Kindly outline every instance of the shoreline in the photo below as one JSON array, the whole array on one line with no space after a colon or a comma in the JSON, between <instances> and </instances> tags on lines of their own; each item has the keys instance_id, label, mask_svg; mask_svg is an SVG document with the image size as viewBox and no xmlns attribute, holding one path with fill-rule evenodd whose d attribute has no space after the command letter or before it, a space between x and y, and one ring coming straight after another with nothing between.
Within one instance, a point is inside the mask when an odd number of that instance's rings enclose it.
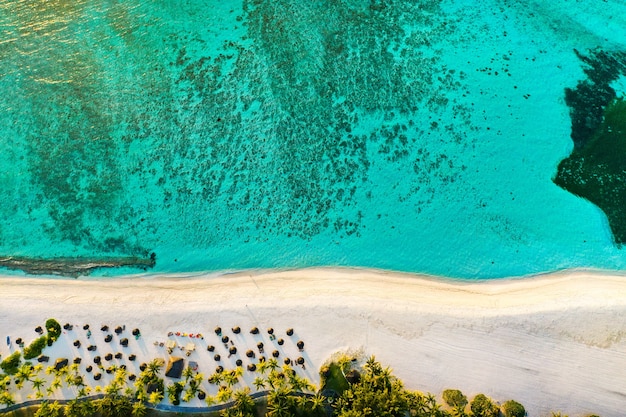
<instances>
[{"instance_id":1,"label":"shoreline","mask_svg":"<svg viewBox=\"0 0 626 417\"><path fill-rule=\"evenodd\" d=\"M292 328L307 342L308 376L315 383L319 382L317 372L324 361L335 352L347 349L373 355L396 374L411 389L431 392L439 397L446 388L458 388L470 398L481 392L501 402L511 399L521 402L532 417L559 410L572 416L594 413L605 416L620 415L624 399L620 393L621 369L626 369L626 326L622 319L626 313L626 274L575 270L533 276L483 280L460 280L429 276L354 268L309 268L296 270L266 271L235 271L223 274L140 274L121 277L82 277L77 279L1 276L0 336L34 338L33 328L49 317L73 323L89 322L93 325L123 323L140 327L147 341L164 337L168 331L180 328L209 333L216 324L224 326ZM0 350L4 358L8 348L2 344Z\"/></svg>"}]
</instances>

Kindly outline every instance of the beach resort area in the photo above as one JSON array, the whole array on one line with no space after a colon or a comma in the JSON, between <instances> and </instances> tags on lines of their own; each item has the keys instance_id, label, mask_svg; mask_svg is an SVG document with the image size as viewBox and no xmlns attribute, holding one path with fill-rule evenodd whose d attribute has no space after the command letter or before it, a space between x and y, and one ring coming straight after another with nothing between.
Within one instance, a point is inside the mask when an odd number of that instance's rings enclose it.
<instances>
[{"instance_id":1,"label":"beach resort area","mask_svg":"<svg viewBox=\"0 0 626 417\"><path fill-rule=\"evenodd\" d=\"M440 280L434 277L355 269L306 269L280 272L254 271L223 275L140 275L115 278L49 279L5 276L1 278L0 329L2 361L19 351L22 357L16 374L7 377L2 397L13 399L0 407L0 414L17 415L24 403L64 408L69 400L81 397L101 399L109 395L131 395L136 408L153 413L205 412L226 413L244 396L264 404L266 415L293 415L272 403L281 389L303 404L308 401L323 415L331 415L342 402L341 389L355 389L372 369L373 358L393 381L401 381L405 389L436 400L441 407L422 415L497 415L474 409L472 399L482 393L503 413L503 404L510 400L522 405L527 416L621 416L626 404L626 320L626 282L622 276L580 271L565 272L529 278L485 281ZM52 346L45 346L39 355L25 362L23 355L37 337L57 332ZM345 386L325 384L332 360L340 364ZM49 317L58 323L56 329L45 328ZM458 390L462 400L450 400L451 390Z\"/></svg>"}]
</instances>

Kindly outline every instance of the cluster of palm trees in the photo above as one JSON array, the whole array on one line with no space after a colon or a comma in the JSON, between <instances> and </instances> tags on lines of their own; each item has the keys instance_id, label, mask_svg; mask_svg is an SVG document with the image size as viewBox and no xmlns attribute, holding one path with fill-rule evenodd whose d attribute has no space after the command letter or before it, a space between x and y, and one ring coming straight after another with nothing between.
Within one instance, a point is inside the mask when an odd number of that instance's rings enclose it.
<instances>
[{"instance_id":1,"label":"cluster of palm trees","mask_svg":"<svg viewBox=\"0 0 626 417\"><path fill-rule=\"evenodd\" d=\"M189 402L197 397L205 401L207 406L226 404L221 415L242 417L255 415L258 405L253 396L251 387L246 386L243 378L244 370L241 366L228 370L218 368L207 378L200 372L188 367L183 370L181 379L166 386L161 375L164 364L163 359L157 358L146 364L133 383L125 367L110 366L106 371L113 376L107 385L87 386L78 363L60 367L26 363L22 364L15 375L1 377L0 382L0 404L12 405L16 402L8 387L13 384L17 390L30 385L33 393L28 398L43 400L35 416L63 416L70 417L89 416L96 412L104 416L124 416L143 417L150 405L155 406L166 397L171 404L178 405L182 402ZM307 379L302 377L288 364L281 366L276 358L259 361L255 370L256 376L253 382L255 391L266 395L256 395L264 399L258 402L266 407L268 416L278 417L296 415L298 410L322 410L325 398L315 392L316 388ZM62 403L52 399L63 388L74 388L77 393L76 398ZM206 380L214 388L215 395L209 395L203 384ZM99 368L104 371L104 367L98 363ZM42 372L49 376L43 378ZM87 397L94 394L98 397Z\"/></svg>"}]
</instances>

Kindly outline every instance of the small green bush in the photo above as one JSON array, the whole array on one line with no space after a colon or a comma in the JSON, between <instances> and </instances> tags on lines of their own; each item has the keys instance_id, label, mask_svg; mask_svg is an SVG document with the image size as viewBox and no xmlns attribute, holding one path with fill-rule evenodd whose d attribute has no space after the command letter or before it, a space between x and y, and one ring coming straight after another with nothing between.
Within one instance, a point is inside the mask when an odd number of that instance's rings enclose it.
<instances>
[{"instance_id":1,"label":"small green bush","mask_svg":"<svg viewBox=\"0 0 626 417\"><path fill-rule=\"evenodd\" d=\"M19 351L16 351L0 363L0 367L5 373L9 375L13 375L17 373L19 367L21 354Z\"/></svg>"},{"instance_id":2,"label":"small green bush","mask_svg":"<svg viewBox=\"0 0 626 417\"><path fill-rule=\"evenodd\" d=\"M464 409L468 403L467 397L459 390L453 389L448 389L443 391L443 398L446 404L452 407Z\"/></svg>"},{"instance_id":3,"label":"small green bush","mask_svg":"<svg viewBox=\"0 0 626 417\"><path fill-rule=\"evenodd\" d=\"M498 407L487 397L483 394L479 394L475 396L470 405L472 413L475 417L498 417L500 412Z\"/></svg>"},{"instance_id":4,"label":"small green bush","mask_svg":"<svg viewBox=\"0 0 626 417\"><path fill-rule=\"evenodd\" d=\"M46 321L45 326L48 333L47 340L47 345L50 346L58 339L62 332L61 325L54 319L51 318Z\"/></svg>"},{"instance_id":5,"label":"small green bush","mask_svg":"<svg viewBox=\"0 0 626 417\"><path fill-rule=\"evenodd\" d=\"M505 402L502 406L502 411L505 417L524 417L526 414L525 407L524 409L523 405L513 400L510 400Z\"/></svg>"},{"instance_id":6,"label":"small green bush","mask_svg":"<svg viewBox=\"0 0 626 417\"><path fill-rule=\"evenodd\" d=\"M46 347L48 338L47 336L41 336L33 341L31 344L24 349L23 353L26 360L35 358L39 356L42 352L45 347Z\"/></svg>"}]
</instances>

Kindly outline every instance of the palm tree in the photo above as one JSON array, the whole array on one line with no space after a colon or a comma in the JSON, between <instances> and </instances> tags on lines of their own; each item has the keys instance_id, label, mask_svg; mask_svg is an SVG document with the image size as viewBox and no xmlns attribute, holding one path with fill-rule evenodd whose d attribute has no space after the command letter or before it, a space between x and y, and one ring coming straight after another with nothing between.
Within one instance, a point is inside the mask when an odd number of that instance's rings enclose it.
<instances>
[{"instance_id":1,"label":"palm tree","mask_svg":"<svg viewBox=\"0 0 626 417\"><path fill-rule=\"evenodd\" d=\"M147 368L151 373L158 374L164 365L164 363L163 359L159 358L155 358L147 364Z\"/></svg>"},{"instance_id":2,"label":"palm tree","mask_svg":"<svg viewBox=\"0 0 626 417\"><path fill-rule=\"evenodd\" d=\"M294 401L290 391L284 387L279 387L278 389L274 389L268 394L267 401L267 417L287 417L292 415L291 410Z\"/></svg>"},{"instance_id":3,"label":"palm tree","mask_svg":"<svg viewBox=\"0 0 626 417\"><path fill-rule=\"evenodd\" d=\"M260 377L256 377L253 382L253 384L258 391L259 391L263 388L265 388L266 381L264 378Z\"/></svg>"},{"instance_id":4,"label":"palm tree","mask_svg":"<svg viewBox=\"0 0 626 417\"><path fill-rule=\"evenodd\" d=\"M268 365L268 361L262 361L257 364L256 371L263 375L266 373L269 368Z\"/></svg>"},{"instance_id":5,"label":"palm tree","mask_svg":"<svg viewBox=\"0 0 626 417\"><path fill-rule=\"evenodd\" d=\"M141 401L137 401L133 403L133 405L131 415L133 417L143 417L145 416L147 412L147 408L145 404Z\"/></svg>"},{"instance_id":6,"label":"palm tree","mask_svg":"<svg viewBox=\"0 0 626 417\"><path fill-rule=\"evenodd\" d=\"M270 371L271 371L275 370L279 368L279 366L278 362L276 358L269 358L271 359L267 360L267 366Z\"/></svg>"},{"instance_id":7,"label":"palm tree","mask_svg":"<svg viewBox=\"0 0 626 417\"><path fill-rule=\"evenodd\" d=\"M17 372L14 377L15 383L18 388L22 387L25 381L29 381L30 382L32 378L35 374L33 366L29 363L24 363L18 368Z\"/></svg>"},{"instance_id":8,"label":"palm tree","mask_svg":"<svg viewBox=\"0 0 626 417\"><path fill-rule=\"evenodd\" d=\"M315 396L309 397L310 403L310 409L315 412L315 411L322 410L324 407L325 397L319 392L314 395Z\"/></svg>"},{"instance_id":9,"label":"palm tree","mask_svg":"<svg viewBox=\"0 0 626 417\"><path fill-rule=\"evenodd\" d=\"M250 395L250 390L247 386L245 388L235 391L234 396L234 403L233 408L235 412L235 415L244 416L254 416L255 409L256 407L254 401Z\"/></svg>"},{"instance_id":10,"label":"palm tree","mask_svg":"<svg viewBox=\"0 0 626 417\"><path fill-rule=\"evenodd\" d=\"M216 396L217 399L219 403L225 403L231 400L233 395L233 391L232 388L224 386L220 386L220 387Z\"/></svg>"},{"instance_id":11,"label":"palm tree","mask_svg":"<svg viewBox=\"0 0 626 417\"><path fill-rule=\"evenodd\" d=\"M3 404L7 406L7 407L12 405L15 404L15 400L12 395L12 394L7 391L5 391L0 393L0 404Z\"/></svg>"},{"instance_id":12,"label":"palm tree","mask_svg":"<svg viewBox=\"0 0 626 417\"><path fill-rule=\"evenodd\" d=\"M43 392L42 394L41 390L45 383L45 380L40 377L36 377L31 381L33 386L33 389L36 390L36 398L42 398L43 396Z\"/></svg>"},{"instance_id":13,"label":"palm tree","mask_svg":"<svg viewBox=\"0 0 626 417\"><path fill-rule=\"evenodd\" d=\"M63 413L62 406L56 401L50 403L44 400L34 415L34 417L62 417Z\"/></svg>"},{"instance_id":14,"label":"palm tree","mask_svg":"<svg viewBox=\"0 0 626 417\"><path fill-rule=\"evenodd\" d=\"M213 384L216 385L220 385L221 383L224 379L224 372L215 372L208 378L208 382Z\"/></svg>"},{"instance_id":15,"label":"palm tree","mask_svg":"<svg viewBox=\"0 0 626 417\"><path fill-rule=\"evenodd\" d=\"M155 405L159 403L163 400L164 396L162 392L158 391L153 391L153 392L149 394L148 401L151 404Z\"/></svg>"},{"instance_id":16,"label":"palm tree","mask_svg":"<svg viewBox=\"0 0 626 417\"><path fill-rule=\"evenodd\" d=\"M64 406L63 410L65 417L89 417L93 415L93 409L91 401L81 401L71 400Z\"/></svg>"},{"instance_id":17,"label":"palm tree","mask_svg":"<svg viewBox=\"0 0 626 417\"><path fill-rule=\"evenodd\" d=\"M183 370L182 375L185 379L185 383L186 382L191 378L194 376L194 372L192 368L188 366Z\"/></svg>"}]
</instances>

